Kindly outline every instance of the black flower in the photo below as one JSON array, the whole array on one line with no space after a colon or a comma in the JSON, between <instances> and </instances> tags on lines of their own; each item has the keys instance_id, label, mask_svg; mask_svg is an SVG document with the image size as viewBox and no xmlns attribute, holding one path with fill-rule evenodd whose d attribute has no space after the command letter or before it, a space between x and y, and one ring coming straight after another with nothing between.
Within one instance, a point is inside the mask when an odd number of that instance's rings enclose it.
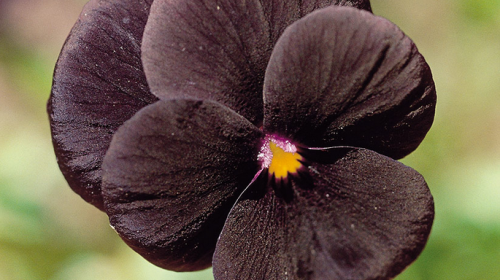
<instances>
[{"instance_id":1,"label":"black flower","mask_svg":"<svg viewBox=\"0 0 500 280\"><path fill-rule=\"evenodd\" d=\"M395 276L416 258L425 245L434 216L432 195L420 174L396 161L416 149L432 124L436 97L430 70L413 43L392 23L371 14L369 1L186 0L112 1L92 0L86 6L66 42L56 66L52 93L48 105L55 151L62 171L71 187L86 200L107 213L111 224L126 243L155 265L178 271L198 270L213 265L215 279L387 279Z\"/></svg>"}]
</instances>

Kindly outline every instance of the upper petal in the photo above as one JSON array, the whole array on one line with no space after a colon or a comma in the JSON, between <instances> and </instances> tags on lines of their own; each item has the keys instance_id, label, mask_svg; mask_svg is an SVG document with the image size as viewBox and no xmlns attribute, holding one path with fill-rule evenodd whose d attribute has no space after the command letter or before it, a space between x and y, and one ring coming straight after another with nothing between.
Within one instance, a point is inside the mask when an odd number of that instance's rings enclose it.
<instances>
[{"instance_id":1,"label":"upper petal","mask_svg":"<svg viewBox=\"0 0 500 280\"><path fill-rule=\"evenodd\" d=\"M247 120L226 107L211 101L177 100L168 100L155 103L143 109L117 130L103 164L103 195L105 199L106 211L110 218L110 223L127 244L151 262L161 267L178 271L198 270L210 266L215 245L229 210L239 195L252 179L258 169L256 161L262 132Z\"/></svg>"},{"instance_id":2,"label":"upper petal","mask_svg":"<svg viewBox=\"0 0 500 280\"><path fill-rule=\"evenodd\" d=\"M267 132L280 134L311 147L325 147L339 145L365 147L394 158L403 157L415 149L423 139L432 124L436 99L435 88L430 69L412 41L396 26L387 20L364 11L346 7L329 7L317 11L296 22L286 30L274 49L266 74L264 89L265 112L264 128Z\"/></svg>"},{"instance_id":3,"label":"upper petal","mask_svg":"<svg viewBox=\"0 0 500 280\"><path fill-rule=\"evenodd\" d=\"M258 179L236 204L228 217L215 251L213 264L215 279L349 279L353 280L374 279L391 279L417 258L427 241L434 215L433 199L422 176L412 169L392 159L369 150L350 148L337 148L329 151L321 151L321 163L312 163L296 177L290 177L289 184L280 186L270 185L265 177ZM282 195L284 188L288 195Z\"/></svg>"},{"instance_id":4,"label":"upper petal","mask_svg":"<svg viewBox=\"0 0 500 280\"><path fill-rule=\"evenodd\" d=\"M63 47L55 69L52 90L48 106L53 142L59 165L71 188L86 200L102 210L103 206L101 194L101 163L115 130L141 108L157 100L149 91L142 67L140 56L140 47L144 28L152 1L122 0L107 1L92 0L84 8Z\"/></svg>"},{"instance_id":5,"label":"upper petal","mask_svg":"<svg viewBox=\"0 0 500 280\"><path fill-rule=\"evenodd\" d=\"M262 121L262 88L265 70L272 50L277 40L287 26L313 10L333 4L349 5L367 9L370 9L369 1L310 0L306 1L258 0L241 1L219 0L156 0L153 4L146 28L143 43L143 60L147 78L153 93L161 98L190 97L215 100L231 108L259 126Z\"/></svg>"}]
</instances>

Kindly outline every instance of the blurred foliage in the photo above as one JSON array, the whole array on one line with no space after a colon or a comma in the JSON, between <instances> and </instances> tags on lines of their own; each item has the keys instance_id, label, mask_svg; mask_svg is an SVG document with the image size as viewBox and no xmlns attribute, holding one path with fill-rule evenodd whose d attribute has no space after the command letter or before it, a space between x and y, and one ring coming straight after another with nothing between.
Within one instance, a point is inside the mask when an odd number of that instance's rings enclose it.
<instances>
[{"instance_id":1,"label":"blurred foliage","mask_svg":"<svg viewBox=\"0 0 500 280\"><path fill-rule=\"evenodd\" d=\"M422 256L396 279L433 280L500 279L500 146L500 0L421 0L372 0L373 12L391 20L413 39L432 68L438 92L438 106L434 125L419 149L402 161L424 175L435 198L436 218L430 239ZM0 279L25 280L50 279L126 279L213 279L210 270L194 273L175 273L162 270L146 262L123 243L108 225L105 215L84 202L69 189L58 169L52 149L45 105L50 91L51 77L58 51L85 1L79 0L0 0Z\"/></svg>"}]
</instances>

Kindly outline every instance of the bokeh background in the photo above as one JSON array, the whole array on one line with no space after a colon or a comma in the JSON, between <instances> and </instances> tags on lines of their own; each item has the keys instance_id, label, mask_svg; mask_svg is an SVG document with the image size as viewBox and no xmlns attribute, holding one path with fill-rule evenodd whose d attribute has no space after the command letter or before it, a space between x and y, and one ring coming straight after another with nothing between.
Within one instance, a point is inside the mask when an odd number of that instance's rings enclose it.
<instances>
[{"instance_id":1,"label":"bokeh background","mask_svg":"<svg viewBox=\"0 0 500 280\"><path fill-rule=\"evenodd\" d=\"M147 279L213 279L210 270L194 273L173 273L158 268L145 261L125 245L109 226L105 215L82 200L69 189L57 166L51 143L45 104L50 92L52 71L59 51L67 34L86 1L80 0L0 0L0 280L75 279L140 280ZM463 279L500 279L500 0L372 0L374 13L390 19L414 40L432 68L438 92L438 107L434 125L419 149L402 161L424 175L435 198L436 218L430 239L420 258L403 273L396 280Z\"/></svg>"}]
</instances>

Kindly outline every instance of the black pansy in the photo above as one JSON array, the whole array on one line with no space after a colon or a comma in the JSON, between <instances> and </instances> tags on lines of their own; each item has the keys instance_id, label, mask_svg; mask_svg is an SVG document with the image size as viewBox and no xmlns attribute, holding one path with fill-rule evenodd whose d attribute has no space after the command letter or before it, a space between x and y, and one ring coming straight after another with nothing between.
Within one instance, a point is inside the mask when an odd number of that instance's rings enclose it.
<instances>
[{"instance_id":1,"label":"black pansy","mask_svg":"<svg viewBox=\"0 0 500 280\"><path fill-rule=\"evenodd\" d=\"M48 106L56 154L62 171L71 187L86 200L108 214L112 226L127 244L155 265L178 271L193 271L213 265L215 279L389 279L398 274L419 255L427 240L434 216L432 197L422 175L396 161L416 149L432 124L436 97L430 69L411 40L390 22L371 13L369 1L185 0L125 1L92 0L86 6L65 44L55 70L53 87Z\"/></svg>"}]
</instances>

